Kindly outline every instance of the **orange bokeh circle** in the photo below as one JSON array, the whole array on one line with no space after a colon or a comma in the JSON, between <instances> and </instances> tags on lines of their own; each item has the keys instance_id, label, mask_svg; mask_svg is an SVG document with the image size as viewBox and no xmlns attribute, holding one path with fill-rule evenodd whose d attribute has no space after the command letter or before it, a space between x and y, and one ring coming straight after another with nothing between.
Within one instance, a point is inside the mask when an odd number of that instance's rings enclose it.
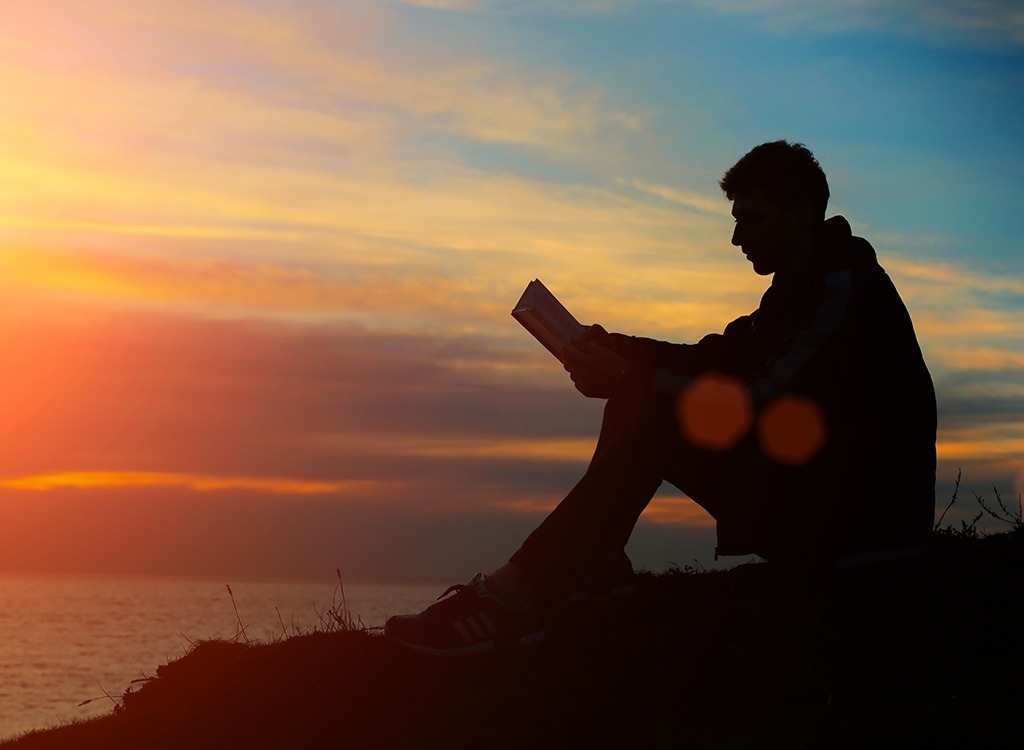
<instances>
[{"instance_id":1,"label":"orange bokeh circle","mask_svg":"<svg viewBox=\"0 0 1024 750\"><path fill-rule=\"evenodd\" d=\"M719 451L732 449L749 431L753 421L753 403L747 387L737 378L718 373L709 373L694 378L680 394L676 403L677 418L682 435L692 444L698 447Z\"/></svg>"},{"instance_id":2,"label":"orange bokeh circle","mask_svg":"<svg viewBox=\"0 0 1024 750\"><path fill-rule=\"evenodd\" d=\"M776 399L763 410L758 421L757 432L762 451L769 458L779 463L794 466L804 465L813 459L824 446L827 436L827 427L820 407L808 398L792 395L785 395Z\"/></svg>"}]
</instances>

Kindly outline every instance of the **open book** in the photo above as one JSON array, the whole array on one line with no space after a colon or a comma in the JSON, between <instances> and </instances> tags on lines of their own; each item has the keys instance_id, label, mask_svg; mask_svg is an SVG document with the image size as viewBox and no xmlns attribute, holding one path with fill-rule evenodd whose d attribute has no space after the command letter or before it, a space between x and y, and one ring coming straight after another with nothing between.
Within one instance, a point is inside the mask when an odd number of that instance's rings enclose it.
<instances>
[{"instance_id":1,"label":"open book","mask_svg":"<svg viewBox=\"0 0 1024 750\"><path fill-rule=\"evenodd\" d=\"M557 358L562 362L562 349L582 334L585 329L549 291L539 280L535 279L528 284L523 294L510 314Z\"/></svg>"}]
</instances>

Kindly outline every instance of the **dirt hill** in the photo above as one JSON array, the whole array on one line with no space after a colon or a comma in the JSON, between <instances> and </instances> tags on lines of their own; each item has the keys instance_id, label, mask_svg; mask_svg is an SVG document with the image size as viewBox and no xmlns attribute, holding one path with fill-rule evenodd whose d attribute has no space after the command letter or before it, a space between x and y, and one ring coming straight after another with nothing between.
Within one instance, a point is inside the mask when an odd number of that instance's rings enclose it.
<instances>
[{"instance_id":1,"label":"dirt hill","mask_svg":"<svg viewBox=\"0 0 1024 750\"><path fill-rule=\"evenodd\" d=\"M154 678L123 697L121 708L99 719L30 734L1 746L6 750L120 748L564 748L997 748L1024 747L1024 690L1021 685L1024 534L1019 530L976 540L945 534L923 558L860 567L814 585L795 583L762 564L709 573L685 571L640 575L641 593L612 605L581 607L566 612L542 646L484 656L442 659L414 655L374 632L315 633L266 644L202 641L184 657L160 667Z\"/></svg>"}]
</instances>

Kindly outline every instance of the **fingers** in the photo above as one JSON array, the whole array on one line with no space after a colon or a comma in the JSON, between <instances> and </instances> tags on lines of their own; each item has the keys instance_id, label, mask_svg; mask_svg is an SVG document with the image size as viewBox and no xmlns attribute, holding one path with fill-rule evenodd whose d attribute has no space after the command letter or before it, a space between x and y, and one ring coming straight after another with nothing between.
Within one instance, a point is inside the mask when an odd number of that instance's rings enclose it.
<instances>
[{"instance_id":1,"label":"fingers","mask_svg":"<svg viewBox=\"0 0 1024 750\"><path fill-rule=\"evenodd\" d=\"M577 391L588 397L593 397L596 392L594 385L590 380L590 379L580 375L570 373L570 377Z\"/></svg>"},{"instance_id":2,"label":"fingers","mask_svg":"<svg viewBox=\"0 0 1024 750\"><path fill-rule=\"evenodd\" d=\"M574 343L578 345L600 345L604 343L610 335L600 324L592 324L584 329L583 333L580 336Z\"/></svg>"},{"instance_id":3,"label":"fingers","mask_svg":"<svg viewBox=\"0 0 1024 750\"><path fill-rule=\"evenodd\" d=\"M591 370L596 366L598 345L591 343L575 343L562 348L562 359L564 369L571 374L580 375Z\"/></svg>"},{"instance_id":4,"label":"fingers","mask_svg":"<svg viewBox=\"0 0 1024 750\"><path fill-rule=\"evenodd\" d=\"M593 376L592 367L592 358L575 346L570 346L563 349L563 365L576 389L584 395L590 397L593 391L592 380Z\"/></svg>"}]
</instances>

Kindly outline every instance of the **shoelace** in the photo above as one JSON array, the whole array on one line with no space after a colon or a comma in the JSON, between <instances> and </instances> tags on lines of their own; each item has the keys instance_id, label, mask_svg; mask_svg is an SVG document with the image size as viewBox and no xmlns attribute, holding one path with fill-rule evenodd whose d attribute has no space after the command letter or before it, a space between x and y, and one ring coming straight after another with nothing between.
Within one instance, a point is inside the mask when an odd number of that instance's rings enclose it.
<instances>
[{"instance_id":1,"label":"shoelace","mask_svg":"<svg viewBox=\"0 0 1024 750\"><path fill-rule=\"evenodd\" d=\"M454 592L456 595L471 589L474 593L478 593L485 576L481 573L477 573L471 581L467 584L456 584L449 587L436 599L439 601Z\"/></svg>"}]
</instances>

